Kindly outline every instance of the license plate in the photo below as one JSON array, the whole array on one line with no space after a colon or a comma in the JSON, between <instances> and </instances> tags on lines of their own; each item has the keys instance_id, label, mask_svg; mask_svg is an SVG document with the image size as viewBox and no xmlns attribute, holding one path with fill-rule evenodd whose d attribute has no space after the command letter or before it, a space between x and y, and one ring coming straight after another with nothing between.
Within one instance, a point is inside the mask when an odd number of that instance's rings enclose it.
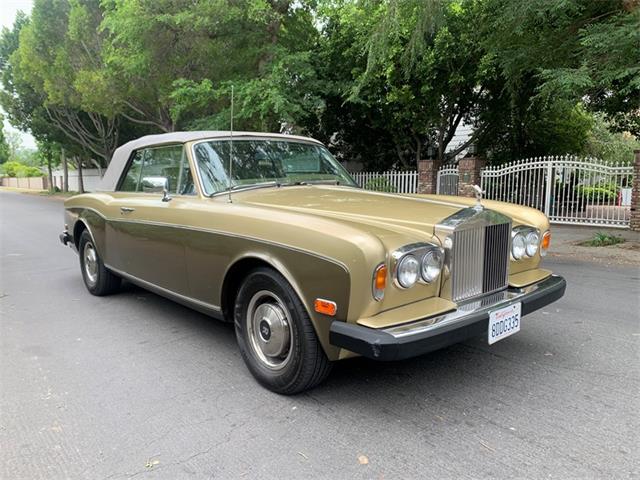
<instances>
[{"instance_id":1,"label":"license plate","mask_svg":"<svg viewBox=\"0 0 640 480\"><path fill-rule=\"evenodd\" d=\"M488 334L488 343L492 344L509 336L519 331L520 331L521 315L521 303L516 303L500 309L490 312Z\"/></svg>"}]
</instances>

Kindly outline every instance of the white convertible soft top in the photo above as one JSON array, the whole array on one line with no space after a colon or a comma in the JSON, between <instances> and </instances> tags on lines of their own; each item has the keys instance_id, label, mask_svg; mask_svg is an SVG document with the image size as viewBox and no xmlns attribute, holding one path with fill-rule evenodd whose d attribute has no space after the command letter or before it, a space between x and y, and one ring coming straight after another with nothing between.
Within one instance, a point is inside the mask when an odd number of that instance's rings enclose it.
<instances>
[{"instance_id":1,"label":"white convertible soft top","mask_svg":"<svg viewBox=\"0 0 640 480\"><path fill-rule=\"evenodd\" d=\"M127 165L133 151L142 148L170 144L183 143L200 140L226 138L230 137L230 131L190 131L186 132L176 132L161 134L144 136L124 144L116 149L109 165L103 177L99 186L98 191L115 191L119 179L123 170ZM237 132L233 131L233 138L248 137L264 137L278 139L305 141L321 144L321 142L308 137L270 133L250 132Z\"/></svg>"}]
</instances>

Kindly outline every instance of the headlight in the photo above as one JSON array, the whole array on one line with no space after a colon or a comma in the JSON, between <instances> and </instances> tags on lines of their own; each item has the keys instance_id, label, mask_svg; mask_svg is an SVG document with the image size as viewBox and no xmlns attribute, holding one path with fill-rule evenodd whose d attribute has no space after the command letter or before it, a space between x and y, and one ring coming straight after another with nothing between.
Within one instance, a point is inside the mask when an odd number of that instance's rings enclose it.
<instances>
[{"instance_id":1,"label":"headlight","mask_svg":"<svg viewBox=\"0 0 640 480\"><path fill-rule=\"evenodd\" d=\"M533 232L528 233L526 237L526 256L533 257L537 252L539 247L540 239L539 234L535 231L531 231Z\"/></svg>"},{"instance_id":2,"label":"headlight","mask_svg":"<svg viewBox=\"0 0 640 480\"><path fill-rule=\"evenodd\" d=\"M512 243L511 252L512 256L515 260L519 260L523 258L526 252L526 240L524 236L520 233L515 233L512 238Z\"/></svg>"},{"instance_id":3,"label":"headlight","mask_svg":"<svg viewBox=\"0 0 640 480\"><path fill-rule=\"evenodd\" d=\"M422 260L421 267L421 274L422 278L425 282L430 283L436 279L441 274L443 259L443 255L440 249L434 249L427 251Z\"/></svg>"},{"instance_id":4,"label":"headlight","mask_svg":"<svg viewBox=\"0 0 640 480\"><path fill-rule=\"evenodd\" d=\"M410 288L417 282L420 272L420 264L414 255L408 254L403 257L399 262L397 268L396 275L399 285L405 288Z\"/></svg>"}]
</instances>

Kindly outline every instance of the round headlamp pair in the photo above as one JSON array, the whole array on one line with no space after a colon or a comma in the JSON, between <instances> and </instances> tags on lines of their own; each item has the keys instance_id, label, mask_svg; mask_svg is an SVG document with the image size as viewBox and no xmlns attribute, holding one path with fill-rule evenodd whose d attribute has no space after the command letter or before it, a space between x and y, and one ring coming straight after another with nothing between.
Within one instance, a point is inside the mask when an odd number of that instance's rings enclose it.
<instances>
[{"instance_id":1,"label":"round headlamp pair","mask_svg":"<svg viewBox=\"0 0 640 480\"><path fill-rule=\"evenodd\" d=\"M441 273L444 255L438 247L432 247L423 252L410 253L402 256L398 262L396 270L396 279L398 284L404 288L410 288L414 285L421 279L427 283L433 282ZM421 255L416 254L421 253Z\"/></svg>"},{"instance_id":2,"label":"round headlamp pair","mask_svg":"<svg viewBox=\"0 0 640 480\"><path fill-rule=\"evenodd\" d=\"M533 257L538 251L540 244L540 236L537 230L530 228L522 228L518 229L515 229L512 234L512 238L511 255L515 260L519 260L525 257Z\"/></svg>"}]
</instances>

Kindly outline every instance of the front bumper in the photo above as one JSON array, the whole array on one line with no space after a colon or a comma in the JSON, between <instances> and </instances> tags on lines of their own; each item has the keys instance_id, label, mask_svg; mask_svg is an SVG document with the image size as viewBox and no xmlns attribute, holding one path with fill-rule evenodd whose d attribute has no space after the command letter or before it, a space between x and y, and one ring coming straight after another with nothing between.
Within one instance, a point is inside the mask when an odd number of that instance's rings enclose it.
<instances>
[{"instance_id":1,"label":"front bumper","mask_svg":"<svg viewBox=\"0 0 640 480\"><path fill-rule=\"evenodd\" d=\"M338 321L334 321L330 328L330 344L343 348L369 358L387 361L404 359L420 355L482 335L487 335L490 311L520 302L523 316L556 301L563 296L566 288L566 282L562 276L552 275L546 279L523 288L512 288L460 305L457 310L434 317L383 329L375 329L355 324Z\"/></svg>"}]
</instances>

